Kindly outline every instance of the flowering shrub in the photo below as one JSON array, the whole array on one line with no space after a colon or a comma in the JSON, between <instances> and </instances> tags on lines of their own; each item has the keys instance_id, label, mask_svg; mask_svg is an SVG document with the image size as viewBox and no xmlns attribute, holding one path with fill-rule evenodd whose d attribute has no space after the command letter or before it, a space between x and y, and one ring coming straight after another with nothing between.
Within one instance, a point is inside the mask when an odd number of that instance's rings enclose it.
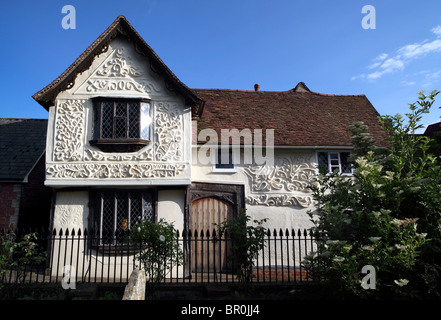
<instances>
[{"instance_id":1,"label":"flowering shrub","mask_svg":"<svg viewBox=\"0 0 441 320\"><path fill-rule=\"evenodd\" d=\"M361 297L380 296L387 293L416 294L416 288L412 287L415 277L415 273L422 260L422 252L428 249L435 236L439 239L439 232L441 224L441 178L439 160L428 151L429 138L410 135L418 128L418 123L423 113L427 113L434 100L436 92L427 97L421 93L419 107L413 104L406 125L401 116L383 117L382 122L384 128L389 132L391 147L386 150L379 150L374 148L365 126L359 123L351 127L355 146L353 155L354 177L346 177L333 173L328 175L320 174L315 183L311 186L316 204L317 211L309 213L315 224L315 231L318 238L316 251L305 260L304 265L317 280L324 278L343 294L347 293ZM374 266L376 273L375 290L367 290L361 286L364 275L361 270L367 265Z\"/></svg>"},{"instance_id":2,"label":"flowering shrub","mask_svg":"<svg viewBox=\"0 0 441 320\"><path fill-rule=\"evenodd\" d=\"M183 253L178 241L178 235L173 225L161 220L156 223L146 220L131 228L131 242L139 252L136 258L138 259L147 275L147 288L150 295L155 292L160 282L174 267L182 264L183 260Z\"/></svg>"},{"instance_id":3,"label":"flowering shrub","mask_svg":"<svg viewBox=\"0 0 441 320\"><path fill-rule=\"evenodd\" d=\"M240 211L235 219L227 220L219 224L215 224L218 228L220 237L223 237L232 244L231 260L238 264L237 273L237 277L239 281L247 291L248 289L253 276L253 267L259 251L263 249L265 245L264 239L266 234L266 230L262 225L269 219L255 220L250 224L251 217L246 214L246 209Z\"/></svg>"}]
</instances>

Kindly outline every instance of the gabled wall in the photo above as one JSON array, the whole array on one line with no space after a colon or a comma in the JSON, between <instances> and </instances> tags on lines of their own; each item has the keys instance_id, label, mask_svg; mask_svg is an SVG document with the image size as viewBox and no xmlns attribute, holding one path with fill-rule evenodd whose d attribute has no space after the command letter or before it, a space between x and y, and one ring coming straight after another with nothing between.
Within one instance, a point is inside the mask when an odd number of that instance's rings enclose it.
<instances>
[{"instance_id":1,"label":"gabled wall","mask_svg":"<svg viewBox=\"0 0 441 320\"><path fill-rule=\"evenodd\" d=\"M191 110L185 106L182 98L166 88L164 79L151 70L148 58L136 52L133 43L117 37L110 44L106 52L96 56L90 68L77 76L74 86L58 95L54 106L49 108L49 116L46 159L46 186L117 186L170 185L189 184L191 177ZM151 121L149 145L136 152L126 153L113 153L103 152L88 142L93 139L93 106L92 101L94 97L133 98L150 99L150 113Z\"/></svg>"}]
</instances>

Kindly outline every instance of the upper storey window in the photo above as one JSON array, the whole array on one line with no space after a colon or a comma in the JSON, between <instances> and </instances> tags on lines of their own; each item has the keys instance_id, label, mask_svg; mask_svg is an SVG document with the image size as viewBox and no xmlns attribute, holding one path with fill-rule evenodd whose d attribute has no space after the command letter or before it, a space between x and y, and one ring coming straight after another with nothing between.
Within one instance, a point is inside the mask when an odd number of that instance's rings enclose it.
<instances>
[{"instance_id":1,"label":"upper storey window","mask_svg":"<svg viewBox=\"0 0 441 320\"><path fill-rule=\"evenodd\" d=\"M350 152L341 152L335 151L329 152L321 151L317 153L318 165L324 170L327 175L332 172L336 172L340 174L351 175L353 171L352 167L349 161Z\"/></svg>"},{"instance_id":2,"label":"upper storey window","mask_svg":"<svg viewBox=\"0 0 441 320\"><path fill-rule=\"evenodd\" d=\"M150 109L150 102L146 100L122 99L96 98L93 100L94 106L94 130L93 139L89 142L105 152L134 152L139 150L150 142L150 126L151 122Z\"/></svg>"}]
</instances>

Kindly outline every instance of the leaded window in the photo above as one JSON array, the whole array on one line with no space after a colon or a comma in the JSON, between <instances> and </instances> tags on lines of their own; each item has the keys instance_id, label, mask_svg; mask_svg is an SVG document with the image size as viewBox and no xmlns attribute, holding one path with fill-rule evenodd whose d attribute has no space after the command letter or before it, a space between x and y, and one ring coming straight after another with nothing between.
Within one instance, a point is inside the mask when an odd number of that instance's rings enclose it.
<instances>
[{"instance_id":1,"label":"leaded window","mask_svg":"<svg viewBox=\"0 0 441 320\"><path fill-rule=\"evenodd\" d=\"M107 244L114 245L123 242L127 238L130 228L145 220L154 221L154 205L153 192L149 191L129 190L130 191L112 190L102 190L95 192L93 227L97 236L100 241L96 243L100 245Z\"/></svg>"},{"instance_id":2,"label":"leaded window","mask_svg":"<svg viewBox=\"0 0 441 320\"><path fill-rule=\"evenodd\" d=\"M330 151L328 152L317 152L317 158L319 167L323 169L326 174L332 172L336 172L342 174L352 174L352 167L348 160L351 152L344 152Z\"/></svg>"},{"instance_id":3,"label":"leaded window","mask_svg":"<svg viewBox=\"0 0 441 320\"><path fill-rule=\"evenodd\" d=\"M151 121L150 112L150 102L145 100L123 99L99 98L94 99L94 116L93 139L89 142L106 152L131 152L136 151L148 144L150 137L150 125Z\"/></svg>"}]
</instances>

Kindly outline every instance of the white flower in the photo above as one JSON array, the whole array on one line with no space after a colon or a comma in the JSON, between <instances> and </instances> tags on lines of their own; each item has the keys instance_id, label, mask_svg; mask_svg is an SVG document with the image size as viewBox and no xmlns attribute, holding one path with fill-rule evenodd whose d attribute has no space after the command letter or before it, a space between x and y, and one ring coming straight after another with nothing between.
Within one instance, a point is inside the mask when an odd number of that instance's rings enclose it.
<instances>
[{"instance_id":1,"label":"white flower","mask_svg":"<svg viewBox=\"0 0 441 320\"><path fill-rule=\"evenodd\" d=\"M372 242L374 243L380 241L381 239L381 237L369 237L368 239Z\"/></svg>"},{"instance_id":2,"label":"white flower","mask_svg":"<svg viewBox=\"0 0 441 320\"><path fill-rule=\"evenodd\" d=\"M394 280L394 281L398 286L402 287L408 284L409 282L409 280L405 279L400 279L398 280Z\"/></svg>"},{"instance_id":3,"label":"white flower","mask_svg":"<svg viewBox=\"0 0 441 320\"><path fill-rule=\"evenodd\" d=\"M346 259L343 257L339 256L335 256L333 259L334 262L342 262Z\"/></svg>"},{"instance_id":4,"label":"white flower","mask_svg":"<svg viewBox=\"0 0 441 320\"><path fill-rule=\"evenodd\" d=\"M141 232L141 227L138 227L138 232Z\"/></svg>"},{"instance_id":5,"label":"white flower","mask_svg":"<svg viewBox=\"0 0 441 320\"><path fill-rule=\"evenodd\" d=\"M390 222L390 223L396 226L401 226L403 223L403 221L395 218L391 221Z\"/></svg>"},{"instance_id":6,"label":"white flower","mask_svg":"<svg viewBox=\"0 0 441 320\"><path fill-rule=\"evenodd\" d=\"M374 247L366 245L364 245L363 247L362 245L362 250L366 250L367 251L372 252L374 251Z\"/></svg>"},{"instance_id":7,"label":"white flower","mask_svg":"<svg viewBox=\"0 0 441 320\"><path fill-rule=\"evenodd\" d=\"M404 250L410 246L407 245L395 244L395 247L399 250Z\"/></svg>"},{"instance_id":8,"label":"white flower","mask_svg":"<svg viewBox=\"0 0 441 320\"><path fill-rule=\"evenodd\" d=\"M160 235L159 238L160 241L163 242L165 241L165 237L162 235Z\"/></svg>"},{"instance_id":9,"label":"white flower","mask_svg":"<svg viewBox=\"0 0 441 320\"><path fill-rule=\"evenodd\" d=\"M363 167L367 164L367 160L363 157L358 158L356 159L356 163L361 167Z\"/></svg>"}]
</instances>

